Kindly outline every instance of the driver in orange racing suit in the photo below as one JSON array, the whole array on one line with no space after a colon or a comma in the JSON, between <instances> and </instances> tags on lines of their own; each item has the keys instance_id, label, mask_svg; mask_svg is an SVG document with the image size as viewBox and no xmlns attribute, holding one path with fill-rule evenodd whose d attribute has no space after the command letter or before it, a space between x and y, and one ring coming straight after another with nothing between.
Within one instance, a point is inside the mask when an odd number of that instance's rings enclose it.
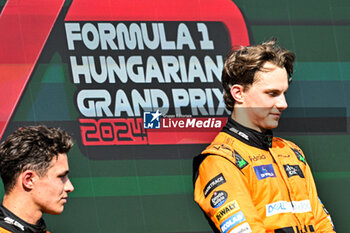
<instances>
[{"instance_id":1,"label":"driver in orange racing suit","mask_svg":"<svg viewBox=\"0 0 350 233\"><path fill-rule=\"evenodd\" d=\"M316 188L310 168L305 159L303 152L294 144L284 139L273 137L271 129L276 128L282 111L287 108L285 97L291 78L289 78L293 71L293 64L295 57L293 53L275 45L276 41L272 40L259 45L244 47L229 54L225 63L222 78L222 82L224 89L224 98L227 108L233 112L227 124L210 145L198 156L194 158L193 168L194 174L194 194L195 200L204 212L214 232L231 233L245 233L249 232L260 233L270 232L283 233L294 233L312 232L323 233L335 232L334 227L329 214L318 198Z\"/></svg>"}]
</instances>

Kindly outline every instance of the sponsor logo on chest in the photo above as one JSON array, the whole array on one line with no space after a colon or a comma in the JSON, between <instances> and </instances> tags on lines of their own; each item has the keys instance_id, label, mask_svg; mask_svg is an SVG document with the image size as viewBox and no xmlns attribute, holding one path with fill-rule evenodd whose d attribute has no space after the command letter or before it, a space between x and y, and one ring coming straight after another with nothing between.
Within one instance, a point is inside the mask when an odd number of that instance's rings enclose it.
<instances>
[{"instance_id":1,"label":"sponsor logo on chest","mask_svg":"<svg viewBox=\"0 0 350 233\"><path fill-rule=\"evenodd\" d=\"M276 175L272 164L266 164L268 165L255 166L254 169L256 175L258 179L259 180L260 180L271 177L276 177Z\"/></svg>"},{"instance_id":2,"label":"sponsor logo on chest","mask_svg":"<svg viewBox=\"0 0 350 233\"><path fill-rule=\"evenodd\" d=\"M299 177L304 178L304 175L300 167L298 166L300 165L291 165L287 164L282 166L284 167L284 168L287 174L288 178L292 177L293 176L301 176Z\"/></svg>"}]
</instances>

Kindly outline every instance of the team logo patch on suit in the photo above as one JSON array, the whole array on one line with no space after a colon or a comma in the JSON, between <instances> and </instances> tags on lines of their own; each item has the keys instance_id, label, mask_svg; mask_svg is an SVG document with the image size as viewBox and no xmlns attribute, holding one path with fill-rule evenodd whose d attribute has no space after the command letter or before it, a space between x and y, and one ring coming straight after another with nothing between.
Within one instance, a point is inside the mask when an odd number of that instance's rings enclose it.
<instances>
[{"instance_id":1,"label":"team logo patch on suit","mask_svg":"<svg viewBox=\"0 0 350 233\"><path fill-rule=\"evenodd\" d=\"M260 180L271 177L276 177L275 170L274 172L273 166L272 164L268 164L266 165L256 166L255 165L254 170L258 179L259 180Z\"/></svg>"},{"instance_id":2,"label":"team logo patch on suit","mask_svg":"<svg viewBox=\"0 0 350 233\"><path fill-rule=\"evenodd\" d=\"M217 208L224 204L227 199L228 195L227 194L225 191L215 191L213 194L213 195L210 201L213 208Z\"/></svg>"},{"instance_id":3,"label":"team logo patch on suit","mask_svg":"<svg viewBox=\"0 0 350 233\"><path fill-rule=\"evenodd\" d=\"M234 152L235 162L236 166L240 169L242 169L248 165L248 162L243 159L235 150Z\"/></svg>"},{"instance_id":4,"label":"team logo patch on suit","mask_svg":"<svg viewBox=\"0 0 350 233\"><path fill-rule=\"evenodd\" d=\"M214 189L222 184L226 183L226 181L222 173L221 173L209 181L207 185L205 187L203 191L206 198Z\"/></svg>"},{"instance_id":5,"label":"team logo patch on suit","mask_svg":"<svg viewBox=\"0 0 350 233\"><path fill-rule=\"evenodd\" d=\"M223 222L220 226L220 228L222 233L226 233L238 224L244 222L245 220L245 218L242 211L239 211L239 212L233 215Z\"/></svg>"},{"instance_id":6,"label":"team logo patch on suit","mask_svg":"<svg viewBox=\"0 0 350 233\"><path fill-rule=\"evenodd\" d=\"M237 210L241 209L240 208L236 200L233 201L220 208L215 214L215 216L218 222L226 216L226 215L236 211Z\"/></svg>"},{"instance_id":7,"label":"team logo patch on suit","mask_svg":"<svg viewBox=\"0 0 350 233\"><path fill-rule=\"evenodd\" d=\"M305 158L304 158L300 152L296 149L292 148L293 152L296 154L297 158L305 164L306 164Z\"/></svg>"},{"instance_id":8,"label":"team logo patch on suit","mask_svg":"<svg viewBox=\"0 0 350 233\"><path fill-rule=\"evenodd\" d=\"M283 165L288 177L288 178L294 176L298 175L299 176L302 178L304 178L304 175L302 171L299 166L300 165L291 165L285 164L287 165Z\"/></svg>"}]
</instances>

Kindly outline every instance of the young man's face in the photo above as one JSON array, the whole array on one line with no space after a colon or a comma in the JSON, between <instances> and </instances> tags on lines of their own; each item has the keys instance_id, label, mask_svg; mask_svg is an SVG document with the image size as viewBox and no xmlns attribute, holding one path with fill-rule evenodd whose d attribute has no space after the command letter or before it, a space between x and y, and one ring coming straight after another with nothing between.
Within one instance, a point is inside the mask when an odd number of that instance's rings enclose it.
<instances>
[{"instance_id":1,"label":"young man's face","mask_svg":"<svg viewBox=\"0 0 350 233\"><path fill-rule=\"evenodd\" d=\"M67 201L68 193L73 192L74 188L68 177L69 170L67 156L66 154L58 154L58 157L53 157L51 164L45 176L37 177L33 191L33 195L34 201L40 210L45 213L54 214L59 214L64 210L64 205Z\"/></svg>"},{"instance_id":2,"label":"young man's face","mask_svg":"<svg viewBox=\"0 0 350 233\"><path fill-rule=\"evenodd\" d=\"M266 62L263 67L263 71L258 71L255 75L255 81L247 90L243 92L243 103L242 105L246 110L248 118L247 121L249 127L261 132L265 129L272 129L277 127L281 112L287 108L287 103L285 97L285 93L288 88L288 76L285 68L281 68L269 62Z\"/></svg>"}]
</instances>

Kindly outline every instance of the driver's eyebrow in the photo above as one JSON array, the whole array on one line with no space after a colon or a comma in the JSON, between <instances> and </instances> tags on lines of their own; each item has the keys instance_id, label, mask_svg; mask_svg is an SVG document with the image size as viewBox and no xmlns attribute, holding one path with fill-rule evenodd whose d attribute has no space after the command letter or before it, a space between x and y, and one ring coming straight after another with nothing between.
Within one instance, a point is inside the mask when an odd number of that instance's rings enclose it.
<instances>
[{"instance_id":1,"label":"driver's eyebrow","mask_svg":"<svg viewBox=\"0 0 350 233\"><path fill-rule=\"evenodd\" d=\"M278 89L270 88L272 89L266 89L265 92L276 92L280 93L282 91Z\"/></svg>"},{"instance_id":2,"label":"driver's eyebrow","mask_svg":"<svg viewBox=\"0 0 350 233\"><path fill-rule=\"evenodd\" d=\"M284 91L283 91L279 89L273 88L269 88L264 91L266 92L276 92L278 93L285 92L283 93L287 92L288 88Z\"/></svg>"},{"instance_id":3,"label":"driver's eyebrow","mask_svg":"<svg viewBox=\"0 0 350 233\"><path fill-rule=\"evenodd\" d=\"M64 176L68 175L70 171L68 170L63 171L65 172L59 173L60 176Z\"/></svg>"}]
</instances>

